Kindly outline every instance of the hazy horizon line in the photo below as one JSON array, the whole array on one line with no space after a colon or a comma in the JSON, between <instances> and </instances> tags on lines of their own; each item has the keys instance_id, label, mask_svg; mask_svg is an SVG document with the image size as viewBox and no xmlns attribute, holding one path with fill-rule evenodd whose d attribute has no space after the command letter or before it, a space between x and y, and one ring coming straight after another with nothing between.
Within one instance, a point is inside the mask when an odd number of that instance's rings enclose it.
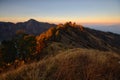
<instances>
[{"instance_id":1,"label":"hazy horizon line","mask_svg":"<svg viewBox=\"0 0 120 80\"><path fill-rule=\"evenodd\" d=\"M110 22L81 22L69 20L63 21L59 21L55 20L57 21L54 21L50 20L52 21L48 20L40 20L33 18L28 18L30 19L22 20L15 20L17 21L13 20L0 20L0 22L7 22L16 23L14 24L21 22L26 22L31 19L33 19L39 22L42 22L54 24L63 24L67 22L71 22L69 21L74 22L77 24L81 24L90 25L94 25L92 24L96 25L100 25L99 24L103 25L107 25L120 24L120 22L112 22L114 23Z\"/></svg>"}]
</instances>

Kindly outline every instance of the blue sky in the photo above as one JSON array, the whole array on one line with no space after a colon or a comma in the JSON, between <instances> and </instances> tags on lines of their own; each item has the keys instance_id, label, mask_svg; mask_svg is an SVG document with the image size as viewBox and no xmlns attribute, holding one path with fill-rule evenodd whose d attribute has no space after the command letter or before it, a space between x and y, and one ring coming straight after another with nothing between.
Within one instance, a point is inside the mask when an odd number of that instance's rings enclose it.
<instances>
[{"instance_id":1,"label":"blue sky","mask_svg":"<svg viewBox=\"0 0 120 80\"><path fill-rule=\"evenodd\" d=\"M33 18L39 21L49 22L56 23L64 22L69 21L73 21L79 23L120 23L120 0L0 0L0 21L10 21L12 22L25 21L31 18Z\"/></svg>"}]
</instances>

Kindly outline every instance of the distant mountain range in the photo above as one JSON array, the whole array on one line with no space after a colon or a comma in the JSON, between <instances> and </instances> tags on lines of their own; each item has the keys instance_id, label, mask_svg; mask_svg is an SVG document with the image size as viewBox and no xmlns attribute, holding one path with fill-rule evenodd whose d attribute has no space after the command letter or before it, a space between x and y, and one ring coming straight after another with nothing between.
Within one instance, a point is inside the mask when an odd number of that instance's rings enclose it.
<instances>
[{"instance_id":1,"label":"distant mountain range","mask_svg":"<svg viewBox=\"0 0 120 80\"><path fill-rule=\"evenodd\" d=\"M19 22L15 24L16 23L8 22L0 22L0 41L4 40L8 40L12 38L16 33L18 30L24 30L26 33L31 34L38 35L43 32L50 28L51 27L55 26L55 24L46 23L42 22L39 22L33 19L31 19L25 22Z\"/></svg>"},{"instance_id":2,"label":"distant mountain range","mask_svg":"<svg viewBox=\"0 0 120 80\"><path fill-rule=\"evenodd\" d=\"M87 26L89 28L90 28L103 31L108 32L112 32L118 34L120 34L120 24L107 25L104 25L100 24L96 25L92 24L94 25L84 25Z\"/></svg>"}]
</instances>

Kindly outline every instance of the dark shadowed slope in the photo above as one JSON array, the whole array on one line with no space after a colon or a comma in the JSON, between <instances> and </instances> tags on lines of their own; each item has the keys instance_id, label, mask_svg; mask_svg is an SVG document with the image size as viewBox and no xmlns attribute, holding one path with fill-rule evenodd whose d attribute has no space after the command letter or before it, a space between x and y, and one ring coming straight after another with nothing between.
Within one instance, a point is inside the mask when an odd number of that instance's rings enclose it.
<instances>
[{"instance_id":1,"label":"dark shadowed slope","mask_svg":"<svg viewBox=\"0 0 120 80\"><path fill-rule=\"evenodd\" d=\"M6 40L10 39L15 35L16 31L21 30L22 30L29 34L39 35L41 33L45 31L51 27L55 26L55 24L51 24L42 22L39 22L33 19L31 19L25 22L21 22L14 24L15 23L5 22L0 22L0 42L2 40Z\"/></svg>"}]
</instances>

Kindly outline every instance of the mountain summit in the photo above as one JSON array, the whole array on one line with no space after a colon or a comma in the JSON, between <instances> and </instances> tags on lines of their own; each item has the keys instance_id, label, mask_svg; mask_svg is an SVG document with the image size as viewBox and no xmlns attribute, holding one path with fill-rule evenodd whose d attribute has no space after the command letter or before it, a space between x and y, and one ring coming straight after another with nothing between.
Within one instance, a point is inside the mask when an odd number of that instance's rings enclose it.
<instances>
[{"instance_id":1,"label":"mountain summit","mask_svg":"<svg viewBox=\"0 0 120 80\"><path fill-rule=\"evenodd\" d=\"M34 19L30 19L26 22L39 22Z\"/></svg>"},{"instance_id":2,"label":"mountain summit","mask_svg":"<svg viewBox=\"0 0 120 80\"><path fill-rule=\"evenodd\" d=\"M0 22L0 41L4 40L8 40L12 38L16 33L16 31L20 30L24 30L25 32L29 34L38 35L45 31L49 29L50 27L55 26L55 24L51 24L42 22L39 22L33 19L31 19L25 22L19 22L15 24L13 23L8 22L10 23L6 22Z\"/></svg>"}]
</instances>

